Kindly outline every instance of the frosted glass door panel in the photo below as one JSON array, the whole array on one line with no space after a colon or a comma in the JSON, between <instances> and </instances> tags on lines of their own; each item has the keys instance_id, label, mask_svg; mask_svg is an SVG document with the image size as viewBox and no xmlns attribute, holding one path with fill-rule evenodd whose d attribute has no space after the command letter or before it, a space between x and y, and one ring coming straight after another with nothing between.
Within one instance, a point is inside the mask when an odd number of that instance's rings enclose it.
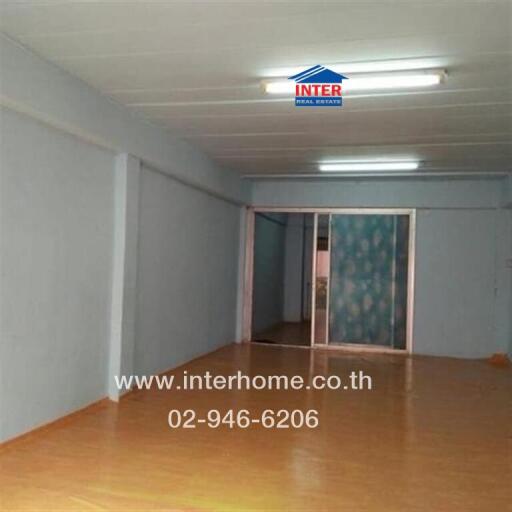
<instances>
[{"instance_id":1,"label":"frosted glass door panel","mask_svg":"<svg viewBox=\"0 0 512 512\"><path fill-rule=\"evenodd\" d=\"M406 347L407 289L409 232L409 215L353 215L337 214L331 216L331 228L329 296L329 343L351 343L377 345L403 349Z\"/></svg>"}]
</instances>

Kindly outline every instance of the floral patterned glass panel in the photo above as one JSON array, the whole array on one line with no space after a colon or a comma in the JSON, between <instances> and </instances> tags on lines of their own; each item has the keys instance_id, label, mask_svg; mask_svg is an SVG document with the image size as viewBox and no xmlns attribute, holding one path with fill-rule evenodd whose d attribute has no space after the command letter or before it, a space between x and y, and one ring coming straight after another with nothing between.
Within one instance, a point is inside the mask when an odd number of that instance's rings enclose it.
<instances>
[{"instance_id":1,"label":"floral patterned glass panel","mask_svg":"<svg viewBox=\"0 0 512 512\"><path fill-rule=\"evenodd\" d=\"M406 325L409 217L405 215L332 215L331 227L330 303L329 308L329 343L354 343L380 345L403 349L406 345Z\"/></svg>"}]
</instances>

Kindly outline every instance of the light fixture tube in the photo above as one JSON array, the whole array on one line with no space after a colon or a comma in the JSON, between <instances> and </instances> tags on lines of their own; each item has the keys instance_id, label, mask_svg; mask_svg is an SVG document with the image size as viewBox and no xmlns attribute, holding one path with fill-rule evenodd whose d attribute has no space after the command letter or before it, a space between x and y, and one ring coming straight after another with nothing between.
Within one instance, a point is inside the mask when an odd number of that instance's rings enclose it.
<instances>
[{"instance_id":1,"label":"light fixture tube","mask_svg":"<svg viewBox=\"0 0 512 512\"><path fill-rule=\"evenodd\" d=\"M417 71L442 68L443 64L439 58L420 58L418 59L402 59L375 61L353 62L323 63L329 70L343 74L366 73L400 72L409 71ZM308 66L290 67L276 68L264 71L262 76L266 78L281 78L295 75L304 70Z\"/></svg>"},{"instance_id":2,"label":"light fixture tube","mask_svg":"<svg viewBox=\"0 0 512 512\"><path fill-rule=\"evenodd\" d=\"M440 70L428 72L418 73L403 73L379 75L357 76L350 77L341 84L344 92L360 91L365 90L381 90L422 87L426 87L438 85L442 82L445 72ZM265 92L269 94L293 94L295 90L295 82L285 79L266 81L263 84Z\"/></svg>"},{"instance_id":3,"label":"light fixture tube","mask_svg":"<svg viewBox=\"0 0 512 512\"><path fill-rule=\"evenodd\" d=\"M323 172L362 171L399 171L416 170L419 166L419 161L400 161L394 162L386 161L384 162L339 162L323 163L319 164L319 170Z\"/></svg>"}]
</instances>

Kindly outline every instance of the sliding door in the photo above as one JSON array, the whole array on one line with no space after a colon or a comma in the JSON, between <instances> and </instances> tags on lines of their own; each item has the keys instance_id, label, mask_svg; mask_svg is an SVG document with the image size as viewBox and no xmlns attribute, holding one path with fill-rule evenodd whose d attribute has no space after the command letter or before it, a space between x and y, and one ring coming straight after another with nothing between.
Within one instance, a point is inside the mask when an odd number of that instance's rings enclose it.
<instances>
[{"instance_id":1,"label":"sliding door","mask_svg":"<svg viewBox=\"0 0 512 512\"><path fill-rule=\"evenodd\" d=\"M409 239L409 215L345 215L331 215L330 273L329 336L329 343L353 343L385 346L394 348L405 349L406 345L408 255Z\"/></svg>"},{"instance_id":2,"label":"sliding door","mask_svg":"<svg viewBox=\"0 0 512 512\"><path fill-rule=\"evenodd\" d=\"M316 286L315 329L313 343L372 345L406 350L408 326L408 303L410 218L409 214L369 214L336 213L324 216L323 226L317 225L318 235L315 248L317 264L315 270ZM326 229L325 216L328 220Z\"/></svg>"}]
</instances>

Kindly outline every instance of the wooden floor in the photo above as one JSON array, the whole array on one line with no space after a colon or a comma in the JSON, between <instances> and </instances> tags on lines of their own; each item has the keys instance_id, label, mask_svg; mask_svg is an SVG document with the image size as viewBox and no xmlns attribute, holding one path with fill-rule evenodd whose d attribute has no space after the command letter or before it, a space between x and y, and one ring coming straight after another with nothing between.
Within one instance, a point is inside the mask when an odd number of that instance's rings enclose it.
<instances>
[{"instance_id":1,"label":"wooden floor","mask_svg":"<svg viewBox=\"0 0 512 512\"><path fill-rule=\"evenodd\" d=\"M305 321L303 322L282 322L268 329L254 335L254 340L279 344L299 346L310 346L311 342L311 321Z\"/></svg>"},{"instance_id":2,"label":"wooden floor","mask_svg":"<svg viewBox=\"0 0 512 512\"><path fill-rule=\"evenodd\" d=\"M65 421L4 446L0 452L0 510L50 511L97 510L279 511L388 512L510 512L512 499L512 370L495 368L484 362L422 357L408 358L401 355L352 354L327 351L254 345L230 346L185 366L189 372L210 371L226 375L241 370L250 374L335 374L345 377L351 370L362 370L373 377L373 391L296 391L178 392L146 391L129 394L119 405L107 403L85 411ZM169 408L194 408L200 413L212 408L245 408L254 413L270 408L316 408L320 413L319 429L267 430L258 426L245 430L211 429L203 425L194 430L170 430L166 421Z\"/></svg>"}]
</instances>

